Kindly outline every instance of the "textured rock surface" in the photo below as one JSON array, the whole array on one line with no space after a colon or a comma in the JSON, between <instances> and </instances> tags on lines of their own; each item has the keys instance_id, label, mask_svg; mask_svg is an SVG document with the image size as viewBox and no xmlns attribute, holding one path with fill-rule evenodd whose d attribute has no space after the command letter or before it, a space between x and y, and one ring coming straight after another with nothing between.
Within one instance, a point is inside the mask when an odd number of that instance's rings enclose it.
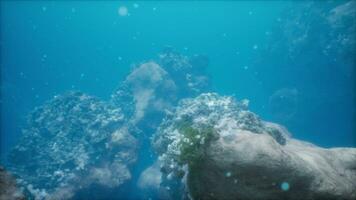
<instances>
[{"instance_id":1,"label":"textured rock surface","mask_svg":"<svg viewBox=\"0 0 356 200\"><path fill-rule=\"evenodd\" d=\"M145 132L145 136L151 135L158 126L165 115L172 111L180 98L196 95L210 87L210 82L205 70L208 64L207 58L202 56L193 56L189 58L173 52L170 48L161 53L157 62L152 61L143 63L134 68L117 90L113 94L110 102L106 102L79 92L71 92L58 96L37 108L30 114L27 125L23 132L23 136L19 143L9 155L10 169L19 179L20 184L24 186L26 192L38 199L68 199L76 195L78 190L85 191L94 184L112 188L120 185L132 177L128 167L136 161L138 143L143 146L150 141L139 133ZM140 180L140 188L154 187L146 180L150 174L143 172L144 178ZM143 149L139 156L147 156L147 149ZM140 141L136 140L135 136L141 136Z\"/></svg>"},{"instance_id":2,"label":"textured rock surface","mask_svg":"<svg viewBox=\"0 0 356 200\"><path fill-rule=\"evenodd\" d=\"M92 184L97 184L115 188L131 178L129 166L136 158L136 140L131 134L133 129L127 126L121 109L112 106L95 98L79 92L70 92L63 95L55 97L43 105L37 108L29 115L27 126L23 132L23 136L18 144L10 154L9 158L10 164L10 170L20 178L19 182L24 186L29 193L38 199L69 199L77 190L86 188Z\"/></svg>"},{"instance_id":3,"label":"textured rock surface","mask_svg":"<svg viewBox=\"0 0 356 200\"><path fill-rule=\"evenodd\" d=\"M355 199L356 193L354 189L356 185L356 148L336 148L326 149L304 142L292 138L286 129L276 124L262 121L253 113L247 110L247 100L239 102L230 97L223 97L210 93L200 95L194 99L183 100L179 105L175 113L164 121L158 131L153 141L155 147L159 153L162 164L162 185L170 190L172 195L178 192L182 194L186 193L194 199ZM181 183L181 187L175 187L176 183Z\"/></svg>"},{"instance_id":4,"label":"textured rock surface","mask_svg":"<svg viewBox=\"0 0 356 200\"><path fill-rule=\"evenodd\" d=\"M149 167L141 173L141 174L138 181L138 185L141 189L152 190L158 190L160 186L161 180L160 165L157 161L156 163Z\"/></svg>"},{"instance_id":5,"label":"textured rock surface","mask_svg":"<svg viewBox=\"0 0 356 200\"><path fill-rule=\"evenodd\" d=\"M23 193L22 195L22 191L17 187L15 179L7 172L6 172L4 168L0 166L0 200L20 200L25 199Z\"/></svg>"},{"instance_id":6,"label":"textured rock surface","mask_svg":"<svg viewBox=\"0 0 356 200\"><path fill-rule=\"evenodd\" d=\"M195 55L190 57L181 55L175 52L169 47L159 55L158 61L151 61L142 63L133 69L116 91L113 93L111 101L117 106L122 108L128 119L131 126L137 127L143 134L139 134L140 140L140 145L145 147L140 149L139 156L142 157L152 156L153 152L150 146L150 138L162 121L165 116L173 111L179 100L188 97L193 97L201 93L210 89L210 78L206 71L209 62L206 56ZM157 187L157 181L161 179L158 176L157 166L150 167L145 170L144 167L150 164L145 158L138 161L137 165L142 167L142 173L139 178L137 185L140 192L140 197L134 196L134 199L139 198L146 199L156 195L155 187ZM163 199L167 199L165 189L158 192Z\"/></svg>"},{"instance_id":7,"label":"textured rock surface","mask_svg":"<svg viewBox=\"0 0 356 200\"><path fill-rule=\"evenodd\" d=\"M112 95L112 102L118 106L123 108L124 112L128 114L132 123L145 130L145 133L149 135L150 130L154 130L160 123L165 114L173 110L179 100L186 97L193 97L201 92L206 91L210 88L210 79L206 72L206 68L209 60L205 57L196 55L189 58L174 52L172 49L168 48L164 52L160 54L157 62L152 61L143 63L134 68L130 74L126 78L126 79Z\"/></svg>"}]
</instances>

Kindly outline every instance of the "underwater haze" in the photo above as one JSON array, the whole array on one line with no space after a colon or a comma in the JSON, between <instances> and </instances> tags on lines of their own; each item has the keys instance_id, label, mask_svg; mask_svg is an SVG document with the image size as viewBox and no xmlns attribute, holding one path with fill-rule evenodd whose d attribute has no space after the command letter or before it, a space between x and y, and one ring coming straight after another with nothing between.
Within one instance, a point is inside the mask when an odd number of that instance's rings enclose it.
<instances>
[{"instance_id":1,"label":"underwater haze","mask_svg":"<svg viewBox=\"0 0 356 200\"><path fill-rule=\"evenodd\" d=\"M247 199L356 199L356 117L355 97L356 33L356 2L352 0L318 1L9 1L0 1L1 94L0 171L0 199Z\"/></svg>"}]
</instances>

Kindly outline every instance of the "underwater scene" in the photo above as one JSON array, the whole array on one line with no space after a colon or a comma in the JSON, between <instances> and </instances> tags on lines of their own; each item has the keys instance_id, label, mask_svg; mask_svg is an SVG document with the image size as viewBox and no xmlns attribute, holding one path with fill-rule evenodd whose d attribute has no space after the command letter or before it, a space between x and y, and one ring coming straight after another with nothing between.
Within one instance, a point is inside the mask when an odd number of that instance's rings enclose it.
<instances>
[{"instance_id":1,"label":"underwater scene","mask_svg":"<svg viewBox=\"0 0 356 200\"><path fill-rule=\"evenodd\" d=\"M0 84L1 126L0 143L0 200L246 200L356 200L356 76L356 0L276 1L18 1L2 0L0 4L0 63L1 77Z\"/></svg>"}]
</instances>

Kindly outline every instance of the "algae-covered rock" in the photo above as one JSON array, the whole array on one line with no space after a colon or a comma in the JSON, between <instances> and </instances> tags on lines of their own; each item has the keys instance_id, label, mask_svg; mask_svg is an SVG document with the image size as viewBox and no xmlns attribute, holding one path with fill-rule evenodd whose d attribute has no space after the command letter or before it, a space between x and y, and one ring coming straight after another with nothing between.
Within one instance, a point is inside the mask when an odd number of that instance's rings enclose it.
<instances>
[{"instance_id":1,"label":"algae-covered rock","mask_svg":"<svg viewBox=\"0 0 356 200\"><path fill-rule=\"evenodd\" d=\"M175 113L166 119L161 125L153 140L153 144L160 155L163 187L168 187L172 195L178 192L182 195L196 199L347 199L354 199L356 195L355 189L356 181L356 148L335 148L327 149L318 147L309 143L293 139L285 128L277 124L263 121L255 114L247 110L247 101L238 102L231 97L221 96L211 93L201 95L196 98L183 100L179 105ZM180 182L179 186L173 185Z\"/></svg>"},{"instance_id":2,"label":"algae-covered rock","mask_svg":"<svg viewBox=\"0 0 356 200\"><path fill-rule=\"evenodd\" d=\"M29 194L37 199L68 199L75 195L76 191L86 188L93 184L97 184L111 188L117 187L131 178L129 167L136 159L136 153L137 143L136 138L132 136L133 129L126 124L125 116L119 108L93 97L80 92L69 92L62 95L57 96L36 109L29 115L27 125L24 129L22 138L9 155L9 170L19 177L18 181L26 190Z\"/></svg>"}]
</instances>

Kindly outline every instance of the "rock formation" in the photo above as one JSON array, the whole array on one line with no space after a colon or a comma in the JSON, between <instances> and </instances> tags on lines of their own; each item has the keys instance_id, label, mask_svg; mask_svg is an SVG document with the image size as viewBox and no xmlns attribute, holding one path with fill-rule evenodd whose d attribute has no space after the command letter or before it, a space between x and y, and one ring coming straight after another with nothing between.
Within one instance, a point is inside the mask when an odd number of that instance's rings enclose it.
<instances>
[{"instance_id":1,"label":"rock formation","mask_svg":"<svg viewBox=\"0 0 356 200\"><path fill-rule=\"evenodd\" d=\"M11 176L4 168L0 166L0 200L24 200L25 198L21 190L18 188L14 177Z\"/></svg>"},{"instance_id":2,"label":"rock formation","mask_svg":"<svg viewBox=\"0 0 356 200\"><path fill-rule=\"evenodd\" d=\"M153 143L160 156L162 176L162 186L167 188L173 196L178 192L183 195L196 199L293 199L355 199L356 193L354 189L356 185L356 148L336 148L326 149L292 138L286 129L279 125L263 121L255 114L247 110L247 100L238 102L231 97L220 96L213 93L200 94L197 98L183 100L179 105L175 113L170 116L163 122L154 138ZM181 184L177 188L177 183Z\"/></svg>"},{"instance_id":3,"label":"rock formation","mask_svg":"<svg viewBox=\"0 0 356 200\"><path fill-rule=\"evenodd\" d=\"M170 48L168 48L160 54L158 61L153 61L145 62L135 67L125 80L112 95L112 102L119 107L123 108L124 112L128 115L132 124L144 130L146 135L151 135L161 122L165 115L173 110L180 99L188 97L194 97L200 93L210 89L210 78L207 74L206 69L209 62L207 58L203 56L197 55L190 57L184 56L175 52Z\"/></svg>"},{"instance_id":4,"label":"rock formation","mask_svg":"<svg viewBox=\"0 0 356 200\"><path fill-rule=\"evenodd\" d=\"M109 187L117 187L131 178L129 167L136 159L136 138L132 136L133 129L126 125L125 116L120 109L93 97L80 92L70 92L56 97L37 108L29 115L27 125L23 132L23 136L18 144L9 155L10 170L19 177L19 183L25 187L26 191L37 199L67 199L73 196L77 190L86 188L92 184L97 184Z\"/></svg>"}]
</instances>

